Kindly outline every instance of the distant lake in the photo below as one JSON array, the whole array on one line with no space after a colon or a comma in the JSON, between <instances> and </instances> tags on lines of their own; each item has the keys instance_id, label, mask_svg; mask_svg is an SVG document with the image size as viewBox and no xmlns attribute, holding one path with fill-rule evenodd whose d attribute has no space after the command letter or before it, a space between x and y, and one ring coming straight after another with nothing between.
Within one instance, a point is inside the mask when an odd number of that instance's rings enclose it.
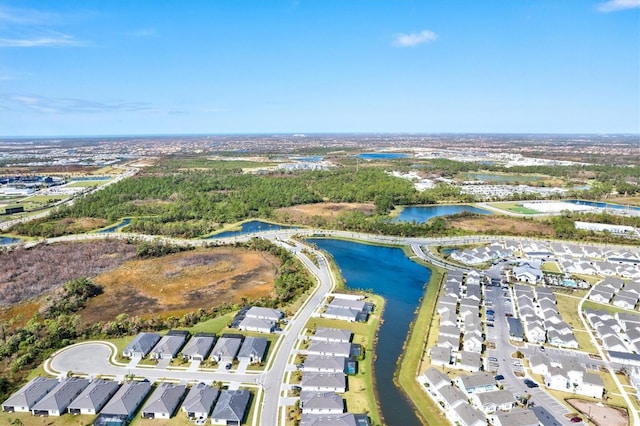
<instances>
[{"instance_id":1,"label":"distant lake","mask_svg":"<svg viewBox=\"0 0 640 426\"><path fill-rule=\"evenodd\" d=\"M399 221L423 223L435 217L452 215L465 212L489 215L493 214L493 212L468 205L436 205L434 206L409 206L404 208L394 221Z\"/></svg>"},{"instance_id":2,"label":"distant lake","mask_svg":"<svg viewBox=\"0 0 640 426\"><path fill-rule=\"evenodd\" d=\"M15 244L19 242L21 240L18 238L14 238L10 237L0 236L0 245L6 245Z\"/></svg>"},{"instance_id":3,"label":"distant lake","mask_svg":"<svg viewBox=\"0 0 640 426\"><path fill-rule=\"evenodd\" d=\"M408 155L404 153L362 153L358 155L359 158L369 160L374 160L393 159L406 158Z\"/></svg>"},{"instance_id":4,"label":"distant lake","mask_svg":"<svg viewBox=\"0 0 640 426\"><path fill-rule=\"evenodd\" d=\"M625 205L613 204L602 202L589 201L581 200L564 200L565 202L574 204L579 205L583 205L600 208L624 210L629 210L640 211L640 207Z\"/></svg>"},{"instance_id":5,"label":"distant lake","mask_svg":"<svg viewBox=\"0 0 640 426\"><path fill-rule=\"evenodd\" d=\"M130 224L131 219L129 218L124 218L122 221L117 224L99 231L97 232L100 233L111 233L116 231L121 228Z\"/></svg>"},{"instance_id":6,"label":"distant lake","mask_svg":"<svg viewBox=\"0 0 640 426\"><path fill-rule=\"evenodd\" d=\"M221 238L234 237L257 232L278 230L285 229L296 229L296 227L283 225L274 224L255 220L257 221L251 221L245 222L241 224L241 229L232 231L226 231L210 235L210 236L204 237L208 239Z\"/></svg>"},{"instance_id":7,"label":"distant lake","mask_svg":"<svg viewBox=\"0 0 640 426\"><path fill-rule=\"evenodd\" d=\"M431 270L408 259L400 248L392 248L331 239L309 239L309 241L331 254L340 269L348 287L354 289L371 289L386 300L383 316L383 321L379 328L376 355L374 366L378 399L384 419L384 424L405 426L420 425L411 403L393 382L393 374L411 323L414 318L414 313L424 295L425 287L431 276Z\"/></svg>"},{"instance_id":8,"label":"distant lake","mask_svg":"<svg viewBox=\"0 0 640 426\"><path fill-rule=\"evenodd\" d=\"M290 159L303 162L320 162L325 158L322 156L312 156L308 157L293 157Z\"/></svg>"}]
</instances>

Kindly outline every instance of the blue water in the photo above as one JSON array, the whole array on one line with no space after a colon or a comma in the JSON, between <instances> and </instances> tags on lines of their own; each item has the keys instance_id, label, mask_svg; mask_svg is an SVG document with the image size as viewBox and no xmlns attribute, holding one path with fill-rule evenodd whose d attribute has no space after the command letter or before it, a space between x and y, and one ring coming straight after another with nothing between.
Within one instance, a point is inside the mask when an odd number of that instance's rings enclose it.
<instances>
[{"instance_id":1,"label":"blue water","mask_svg":"<svg viewBox=\"0 0 640 426\"><path fill-rule=\"evenodd\" d=\"M358 289L370 289L385 298L386 302L383 318L384 322L379 329L375 364L375 373L378 398L385 424L407 426L420 424L414 413L412 405L393 383L393 374L411 323L420 298L424 296L424 287L432 275L430 270L408 259L401 249L368 245L339 240L325 239L310 239L309 241L331 254L341 270L349 288Z\"/></svg>"},{"instance_id":2,"label":"blue water","mask_svg":"<svg viewBox=\"0 0 640 426\"><path fill-rule=\"evenodd\" d=\"M489 215L493 212L467 205L438 205L436 206L413 206L405 207L401 212L394 220L397 221L415 222L420 223L425 222L435 217L451 215L466 212Z\"/></svg>"},{"instance_id":3,"label":"blue water","mask_svg":"<svg viewBox=\"0 0 640 426\"><path fill-rule=\"evenodd\" d=\"M613 204L602 202L589 201L581 200L565 200L566 202L578 205L583 205L600 208L614 209L625 210L631 210L640 211L640 207L630 206L625 205Z\"/></svg>"},{"instance_id":4,"label":"blue water","mask_svg":"<svg viewBox=\"0 0 640 426\"><path fill-rule=\"evenodd\" d=\"M400 153L362 153L357 156L362 159L371 160L393 159L406 158L408 154Z\"/></svg>"},{"instance_id":5,"label":"blue water","mask_svg":"<svg viewBox=\"0 0 640 426\"><path fill-rule=\"evenodd\" d=\"M121 228L130 224L131 219L130 218L126 218L117 224L97 232L100 233L111 233L116 231Z\"/></svg>"},{"instance_id":6,"label":"blue water","mask_svg":"<svg viewBox=\"0 0 640 426\"><path fill-rule=\"evenodd\" d=\"M241 225L241 229L236 231L226 231L211 235L205 238L222 238L238 236L246 234L264 231L270 231L284 229L294 229L297 227L269 223L260 221L248 221L250 222L245 222Z\"/></svg>"},{"instance_id":7,"label":"blue water","mask_svg":"<svg viewBox=\"0 0 640 426\"><path fill-rule=\"evenodd\" d=\"M320 162L325 158L322 156L312 156L310 157L293 157L292 159L303 162Z\"/></svg>"},{"instance_id":8,"label":"blue water","mask_svg":"<svg viewBox=\"0 0 640 426\"><path fill-rule=\"evenodd\" d=\"M0 236L0 245L8 245L17 243L21 240L17 238L16 238Z\"/></svg>"}]
</instances>

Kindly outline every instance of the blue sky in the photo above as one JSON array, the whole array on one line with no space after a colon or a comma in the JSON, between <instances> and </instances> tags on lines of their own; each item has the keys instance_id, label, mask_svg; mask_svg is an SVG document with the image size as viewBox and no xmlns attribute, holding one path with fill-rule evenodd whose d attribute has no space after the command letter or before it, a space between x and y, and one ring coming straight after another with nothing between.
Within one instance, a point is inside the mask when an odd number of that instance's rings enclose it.
<instances>
[{"instance_id":1,"label":"blue sky","mask_svg":"<svg viewBox=\"0 0 640 426\"><path fill-rule=\"evenodd\" d=\"M345 0L251 1L183 1L143 0L58 1L0 0L0 136L26 136L235 133L392 132L567 133L640 133L640 0L545 0L349 1Z\"/></svg>"}]
</instances>

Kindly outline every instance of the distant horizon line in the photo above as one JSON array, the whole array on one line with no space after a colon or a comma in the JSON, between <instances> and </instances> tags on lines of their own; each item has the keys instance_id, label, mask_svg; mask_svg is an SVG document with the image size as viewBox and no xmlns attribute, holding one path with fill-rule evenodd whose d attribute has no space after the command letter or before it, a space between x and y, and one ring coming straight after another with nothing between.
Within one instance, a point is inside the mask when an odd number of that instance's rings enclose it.
<instances>
[{"instance_id":1,"label":"distant horizon line","mask_svg":"<svg viewBox=\"0 0 640 426\"><path fill-rule=\"evenodd\" d=\"M594 132L596 133L565 132L556 132L552 133L542 132L240 132L218 133L148 133L126 134L95 134L91 135L87 134L69 135L12 135L0 136L0 140L13 139L52 139L56 138L63 139L90 138L119 138L142 137L192 137L215 136L295 136L304 137L308 136L337 135L406 135L410 136L443 135L515 135L538 136L640 136L640 131L636 133L622 132L618 133Z\"/></svg>"}]
</instances>

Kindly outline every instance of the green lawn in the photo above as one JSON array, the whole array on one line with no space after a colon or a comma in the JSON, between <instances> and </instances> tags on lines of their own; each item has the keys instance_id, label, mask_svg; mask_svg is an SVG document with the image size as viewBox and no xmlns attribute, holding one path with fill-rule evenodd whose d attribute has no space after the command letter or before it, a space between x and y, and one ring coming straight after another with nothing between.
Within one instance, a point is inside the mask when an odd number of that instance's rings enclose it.
<instances>
[{"instance_id":1,"label":"green lawn","mask_svg":"<svg viewBox=\"0 0 640 426\"><path fill-rule=\"evenodd\" d=\"M111 180L109 179L105 179L103 180L91 180L77 181L73 181L65 185L65 187L97 187L103 185Z\"/></svg>"},{"instance_id":2,"label":"green lawn","mask_svg":"<svg viewBox=\"0 0 640 426\"><path fill-rule=\"evenodd\" d=\"M498 202L494 203L489 203L490 206L503 210L515 213L522 214L539 214L542 212L528 208L522 207L519 203L511 202L512 203L506 202Z\"/></svg>"},{"instance_id":3,"label":"green lawn","mask_svg":"<svg viewBox=\"0 0 640 426\"><path fill-rule=\"evenodd\" d=\"M621 312L630 314L635 315L640 315L640 313L634 312L627 310L611 305L607 304L603 304L588 300L586 300L583 305L583 310L589 309L602 310L606 311L612 314Z\"/></svg>"},{"instance_id":4,"label":"green lawn","mask_svg":"<svg viewBox=\"0 0 640 426\"><path fill-rule=\"evenodd\" d=\"M578 312L578 306L580 299L576 297L569 296L560 292L555 292L557 303L556 307L563 319L572 329L578 342L580 350L596 354L598 353L590 338L588 333L585 329Z\"/></svg>"},{"instance_id":5,"label":"green lawn","mask_svg":"<svg viewBox=\"0 0 640 426\"><path fill-rule=\"evenodd\" d=\"M425 393L415 378L427 367L422 362L427 342L435 337L435 329L431 329L439 291L445 273L443 269L430 265L432 275L416 318L413 324L403 356L399 363L399 372L397 372L397 380L401 388L414 404L418 414L426 424L433 426L447 423L441 411Z\"/></svg>"}]
</instances>

